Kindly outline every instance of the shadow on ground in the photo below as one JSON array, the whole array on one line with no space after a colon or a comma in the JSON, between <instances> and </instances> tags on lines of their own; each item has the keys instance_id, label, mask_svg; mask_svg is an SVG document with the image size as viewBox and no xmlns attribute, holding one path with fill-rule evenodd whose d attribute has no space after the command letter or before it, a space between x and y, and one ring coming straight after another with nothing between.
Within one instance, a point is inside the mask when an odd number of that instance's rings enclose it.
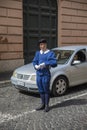
<instances>
[{"instance_id":1,"label":"shadow on ground","mask_svg":"<svg viewBox=\"0 0 87 130\"><path fill-rule=\"evenodd\" d=\"M60 102L62 103L57 103L49 108L52 109L60 107L63 107L75 105L83 105L87 104L87 100L85 99L72 99L70 100Z\"/></svg>"}]
</instances>

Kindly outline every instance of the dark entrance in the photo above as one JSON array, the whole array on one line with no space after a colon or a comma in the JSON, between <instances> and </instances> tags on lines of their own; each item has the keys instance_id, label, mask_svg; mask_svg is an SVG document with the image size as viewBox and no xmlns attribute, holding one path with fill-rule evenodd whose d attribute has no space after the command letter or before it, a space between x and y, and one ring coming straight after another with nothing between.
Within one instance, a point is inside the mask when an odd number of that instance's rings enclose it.
<instances>
[{"instance_id":1,"label":"dark entrance","mask_svg":"<svg viewBox=\"0 0 87 130\"><path fill-rule=\"evenodd\" d=\"M57 46L57 1L55 0L23 0L23 28L24 26L23 30L24 36L23 34L24 38L23 36L24 42L23 40L24 44L24 56L25 64L31 62L34 56L35 52L38 48L37 43L40 38L45 38L48 42L48 46L50 49Z\"/></svg>"}]
</instances>

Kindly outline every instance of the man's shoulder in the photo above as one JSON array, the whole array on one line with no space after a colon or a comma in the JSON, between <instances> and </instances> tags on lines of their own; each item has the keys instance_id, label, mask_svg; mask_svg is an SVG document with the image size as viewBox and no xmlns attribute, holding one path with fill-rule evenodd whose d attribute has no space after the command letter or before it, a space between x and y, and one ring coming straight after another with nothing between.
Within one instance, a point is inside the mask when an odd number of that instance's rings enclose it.
<instances>
[{"instance_id":1,"label":"man's shoulder","mask_svg":"<svg viewBox=\"0 0 87 130\"><path fill-rule=\"evenodd\" d=\"M52 54L54 53L52 50L48 51Z\"/></svg>"},{"instance_id":2,"label":"man's shoulder","mask_svg":"<svg viewBox=\"0 0 87 130\"><path fill-rule=\"evenodd\" d=\"M36 50L36 54L39 54L40 53L39 49L37 52Z\"/></svg>"}]
</instances>

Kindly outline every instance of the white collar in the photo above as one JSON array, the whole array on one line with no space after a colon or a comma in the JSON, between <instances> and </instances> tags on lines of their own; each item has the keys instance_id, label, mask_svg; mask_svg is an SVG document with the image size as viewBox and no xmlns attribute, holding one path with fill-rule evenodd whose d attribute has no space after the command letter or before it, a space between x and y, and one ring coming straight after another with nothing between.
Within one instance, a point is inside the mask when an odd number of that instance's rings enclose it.
<instances>
[{"instance_id":1,"label":"white collar","mask_svg":"<svg viewBox=\"0 0 87 130\"><path fill-rule=\"evenodd\" d=\"M40 52L42 55L44 53L45 54L49 52L50 50L47 49L47 50L43 52L41 49Z\"/></svg>"}]
</instances>

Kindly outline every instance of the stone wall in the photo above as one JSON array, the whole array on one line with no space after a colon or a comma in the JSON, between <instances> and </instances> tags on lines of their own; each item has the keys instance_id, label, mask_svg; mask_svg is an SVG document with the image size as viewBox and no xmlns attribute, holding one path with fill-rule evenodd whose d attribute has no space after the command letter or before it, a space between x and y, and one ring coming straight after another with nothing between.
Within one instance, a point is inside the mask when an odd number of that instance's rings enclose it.
<instances>
[{"instance_id":1,"label":"stone wall","mask_svg":"<svg viewBox=\"0 0 87 130\"><path fill-rule=\"evenodd\" d=\"M23 65L24 64L23 53L23 1L21 0L0 0L0 72L11 71L12 71L19 66ZM57 0L58 6L58 46L75 45L87 45L87 1L85 0Z\"/></svg>"},{"instance_id":2,"label":"stone wall","mask_svg":"<svg viewBox=\"0 0 87 130\"><path fill-rule=\"evenodd\" d=\"M11 71L15 69L15 68L24 64L23 55L23 21L22 4L22 0L0 0L0 72L9 71Z\"/></svg>"},{"instance_id":3,"label":"stone wall","mask_svg":"<svg viewBox=\"0 0 87 130\"><path fill-rule=\"evenodd\" d=\"M60 2L59 6L60 10L59 9L60 15L59 13L60 17L59 19L60 25L60 30L59 28L60 35L59 33L60 39L59 37L60 41L60 45L64 46L65 45L78 45L76 44L81 45L79 44L84 45L82 44L87 45L87 1L85 0L60 0Z\"/></svg>"}]
</instances>

